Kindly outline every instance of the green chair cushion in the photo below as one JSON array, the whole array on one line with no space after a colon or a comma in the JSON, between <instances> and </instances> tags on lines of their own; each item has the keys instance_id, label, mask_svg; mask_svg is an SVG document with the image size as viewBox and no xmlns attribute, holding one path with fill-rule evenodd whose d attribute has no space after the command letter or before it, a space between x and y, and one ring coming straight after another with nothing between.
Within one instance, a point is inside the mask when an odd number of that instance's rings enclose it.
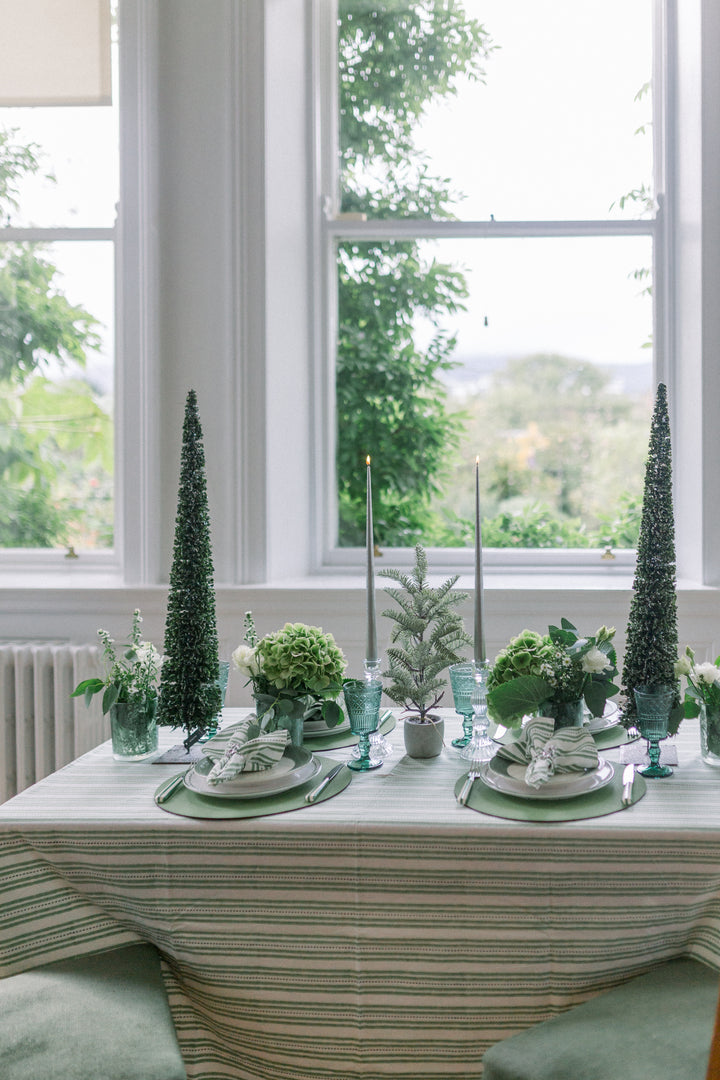
<instances>
[{"instance_id":1,"label":"green chair cushion","mask_svg":"<svg viewBox=\"0 0 720 1080\"><path fill-rule=\"evenodd\" d=\"M694 960L674 960L623 984L530 1029L490 1047L483 1059L483 1080L671 1080L705 1080L718 996L719 973Z\"/></svg>"},{"instance_id":2,"label":"green chair cushion","mask_svg":"<svg viewBox=\"0 0 720 1080\"><path fill-rule=\"evenodd\" d=\"M187 1080L163 983L158 952L150 945L140 945L60 962L0 980L0 1074L4 1080Z\"/></svg>"}]
</instances>

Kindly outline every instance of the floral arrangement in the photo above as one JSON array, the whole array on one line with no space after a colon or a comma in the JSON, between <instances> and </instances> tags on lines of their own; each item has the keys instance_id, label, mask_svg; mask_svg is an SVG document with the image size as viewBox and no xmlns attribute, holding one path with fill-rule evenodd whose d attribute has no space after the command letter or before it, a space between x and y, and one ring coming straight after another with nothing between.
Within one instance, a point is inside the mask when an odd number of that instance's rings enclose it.
<instances>
[{"instance_id":1,"label":"floral arrangement","mask_svg":"<svg viewBox=\"0 0 720 1080\"><path fill-rule=\"evenodd\" d=\"M72 697L83 696L88 706L94 695L103 691L102 712L106 714L115 703L144 702L157 698L158 684L163 658L152 643L141 640L141 627L142 619L138 608L133 613L132 631L129 642L125 643L121 657L117 655L114 641L104 629L97 630L103 646L103 657L106 668L105 679L93 678L82 681L72 693Z\"/></svg>"},{"instance_id":2,"label":"floral arrangement","mask_svg":"<svg viewBox=\"0 0 720 1080\"><path fill-rule=\"evenodd\" d=\"M688 645L684 655L675 662L674 671L677 678L685 676L687 683L684 702L684 716L689 718L699 715L701 705L705 704L709 712L720 713L720 656L716 659L715 663L707 662L696 664L694 651Z\"/></svg>"},{"instance_id":3,"label":"floral arrangement","mask_svg":"<svg viewBox=\"0 0 720 1080\"><path fill-rule=\"evenodd\" d=\"M563 617L560 627L550 626L545 636L527 629L515 637L498 655L488 677L488 712L493 719L507 727L518 726L524 716L553 705L583 700L594 716L601 716L608 698L619 691L612 681L618 673L616 653L611 643L616 629L603 626L592 636L580 637L575 626Z\"/></svg>"},{"instance_id":4,"label":"floral arrangement","mask_svg":"<svg viewBox=\"0 0 720 1080\"><path fill-rule=\"evenodd\" d=\"M251 612L246 612L244 641L232 654L233 664L251 683L258 715L263 730L270 731L277 727L279 719L323 719L330 728L342 721L342 711L336 699L341 693L346 661L332 634L326 633L320 628L300 623L286 623L284 627L259 639Z\"/></svg>"}]
</instances>

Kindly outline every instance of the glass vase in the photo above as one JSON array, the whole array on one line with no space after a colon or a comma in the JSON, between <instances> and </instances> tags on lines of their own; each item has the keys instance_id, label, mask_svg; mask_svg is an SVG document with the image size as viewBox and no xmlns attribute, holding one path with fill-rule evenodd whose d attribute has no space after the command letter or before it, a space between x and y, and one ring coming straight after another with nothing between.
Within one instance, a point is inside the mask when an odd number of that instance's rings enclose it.
<instances>
[{"instance_id":1,"label":"glass vase","mask_svg":"<svg viewBox=\"0 0 720 1080\"><path fill-rule=\"evenodd\" d=\"M207 728L197 741L203 743L216 735L218 731L223 709L225 704L225 700L229 674L229 669L230 665L228 661L219 661L218 670L218 676L216 684L220 690L221 698L220 710L217 715L213 717L208 721Z\"/></svg>"},{"instance_id":2,"label":"glass vase","mask_svg":"<svg viewBox=\"0 0 720 1080\"><path fill-rule=\"evenodd\" d=\"M114 704L110 709L110 719L113 757L117 760L130 761L142 760L154 754L158 748L158 733L156 721L157 705L157 698L153 697L136 701Z\"/></svg>"},{"instance_id":3,"label":"glass vase","mask_svg":"<svg viewBox=\"0 0 720 1080\"><path fill-rule=\"evenodd\" d=\"M702 703L700 709L700 733L701 755L702 759L705 763L714 767L720 767L720 708L710 706L706 703Z\"/></svg>"},{"instance_id":4,"label":"glass vase","mask_svg":"<svg viewBox=\"0 0 720 1080\"><path fill-rule=\"evenodd\" d=\"M581 727L584 722L584 703L582 699L568 702L547 701L538 706L538 715L553 718L555 730L568 727Z\"/></svg>"}]
</instances>

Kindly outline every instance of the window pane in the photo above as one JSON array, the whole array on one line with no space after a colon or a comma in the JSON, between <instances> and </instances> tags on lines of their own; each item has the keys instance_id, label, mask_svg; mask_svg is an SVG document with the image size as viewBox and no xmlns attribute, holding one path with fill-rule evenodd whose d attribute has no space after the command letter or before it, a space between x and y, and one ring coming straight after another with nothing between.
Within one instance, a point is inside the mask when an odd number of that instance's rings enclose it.
<instances>
[{"instance_id":1,"label":"window pane","mask_svg":"<svg viewBox=\"0 0 720 1080\"><path fill-rule=\"evenodd\" d=\"M119 194L119 112L118 107L117 1L112 0L111 9L113 39L111 47L112 81L112 105L0 107L0 223L21 227L53 228L58 227L108 228L114 225Z\"/></svg>"},{"instance_id":2,"label":"window pane","mask_svg":"<svg viewBox=\"0 0 720 1080\"><path fill-rule=\"evenodd\" d=\"M415 241L341 244L339 251L339 333L337 366L339 530L340 544L361 544L364 524L364 477L358 465L369 452L373 461L376 537L381 546L406 546L421 539L427 544L446 546L472 544L473 463L480 455L486 546L555 547L602 546L631 547L635 545L652 399L652 306L645 269L652 265L649 238L591 238Z\"/></svg>"},{"instance_id":3,"label":"window pane","mask_svg":"<svg viewBox=\"0 0 720 1080\"><path fill-rule=\"evenodd\" d=\"M438 0L340 1L339 29L340 126L343 210L365 210L370 216L456 216L469 220L590 219L622 216L621 199L632 191L638 196L625 202L624 215L637 216L646 209L652 178L651 97L648 89L652 70L652 16L650 0L466 0L453 6Z\"/></svg>"},{"instance_id":4,"label":"window pane","mask_svg":"<svg viewBox=\"0 0 720 1080\"><path fill-rule=\"evenodd\" d=\"M10 224L20 227L113 227L118 197L118 148L117 109L109 106L90 107L0 108L0 153L2 149L2 132L8 133L11 146L30 149L39 166L19 176L16 187L17 207L9 208ZM6 207L4 200L0 205L5 217Z\"/></svg>"},{"instance_id":5,"label":"window pane","mask_svg":"<svg viewBox=\"0 0 720 1080\"><path fill-rule=\"evenodd\" d=\"M112 348L113 336L114 256L112 243L29 244L9 243L0 245L0 547L62 547L70 545L86 550L113 546Z\"/></svg>"}]
</instances>

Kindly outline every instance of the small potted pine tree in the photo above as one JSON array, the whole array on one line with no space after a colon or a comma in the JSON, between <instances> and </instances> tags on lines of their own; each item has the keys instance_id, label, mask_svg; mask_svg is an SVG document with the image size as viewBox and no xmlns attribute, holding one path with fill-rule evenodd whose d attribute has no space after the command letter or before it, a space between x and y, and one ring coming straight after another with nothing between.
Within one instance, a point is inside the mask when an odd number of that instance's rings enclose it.
<instances>
[{"instance_id":1,"label":"small potted pine tree","mask_svg":"<svg viewBox=\"0 0 720 1080\"><path fill-rule=\"evenodd\" d=\"M468 594L452 592L459 575L450 578L437 588L430 587L427 577L427 554L419 543L415 549L415 562L410 574L391 568L381 570L379 574L397 582L400 588L386 587L386 592L397 604L399 610L387 609L381 614L394 622L388 651L388 670L382 674L391 681L385 685L385 692L391 700L405 709L404 737L407 754L417 758L435 757L440 753L443 743L444 721L432 712L441 702L446 684L442 674L449 666L462 660L457 650L472 645L472 640L464 630L461 616L456 608L466 600Z\"/></svg>"}]
</instances>

